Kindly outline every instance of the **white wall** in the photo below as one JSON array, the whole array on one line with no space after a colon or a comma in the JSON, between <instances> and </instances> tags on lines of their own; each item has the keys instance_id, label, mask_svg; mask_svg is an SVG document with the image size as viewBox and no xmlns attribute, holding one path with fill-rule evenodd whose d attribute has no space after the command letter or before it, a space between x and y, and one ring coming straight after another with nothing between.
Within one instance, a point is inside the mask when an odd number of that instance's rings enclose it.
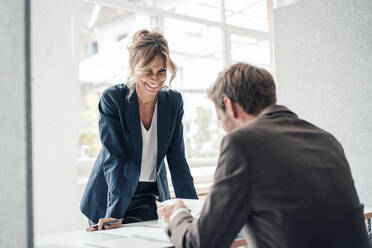
<instances>
[{"instance_id":1,"label":"white wall","mask_svg":"<svg viewBox=\"0 0 372 248\"><path fill-rule=\"evenodd\" d=\"M372 207L372 169L371 165L372 157L372 83L372 27L372 0L307 0L275 10L274 15L274 30L278 95L279 103L286 104L296 112L300 117L310 121L334 134L342 144L349 162L361 201L368 207Z\"/></svg>"},{"instance_id":2,"label":"white wall","mask_svg":"<svg viewBox=\"0 0 372 248\"><path fill-rule=\"evenodd\" d=\"M30 95L29 60L29 21L27 13L29 13L29 7L26 0L0 0L0 116L0 222L2 226L0 229L0 248L16 247L20 248L32 246L32 220L31 197L31 177L28 172L31 168L31 139L30 112L29 99Z\"/></svg>"},{"instance_id":3,"label":"white wall","mask_svg":"<svg viewBox=\"0 0 372 248\"><path fill-rule=\"evenodd\" d=\"M82 190L77 183L77 160L78 154L79 100L78 66L75 59L79 53L73 45L78 37L74 28L74 20L76 0L35 0L31 2L32 46L32 88L33 154L34 218L36 235L80 229L86 226L87 222L80 212L79 205Z\"/></svg>"}]
</instances>

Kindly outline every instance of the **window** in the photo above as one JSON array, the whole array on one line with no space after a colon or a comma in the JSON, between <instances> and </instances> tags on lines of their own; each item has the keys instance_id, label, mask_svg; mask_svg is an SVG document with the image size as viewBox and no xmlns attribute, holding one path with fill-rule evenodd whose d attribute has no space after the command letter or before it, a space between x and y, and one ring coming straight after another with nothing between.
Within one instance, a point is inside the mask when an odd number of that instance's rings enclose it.
<instances>
[{"instance_id":1,"label":"window","mask_svg":"<svg viewBox=\"0 0 372 248\"><path fill-rule=\"evenodd\" d=\"M85 46L85 52L84 56L85 58L95 55L97 52L98 54L98 45L97 41L93 41L91 42L87 42Z\"/></svg>"},{"instance_id":2,"label":"window","mask_svg":"<svg viewBox=\"0 0 372 248\"><path fill-rule=\"evenodd\" d=\"M270 57L270 46L269 41L265 40L261 40L250 37L246 37L238 35L231 35L231 52L232 62L246 62L255 64L255 65L263 67L270 71L271 70L270 65L271 64Z\"/></svg>"},{"instance_id":3,"label":"window","mask_svg":"<svg viewBox=\"0 0 372 248\"><path fill-rule=\"evenodd\" d=\"M267 1L259 0L246 0L244 1L225 1L225 10L226 22L229 24L240 26L247 28L264 31L268 31L269 27L267 19Z\"/></svg>"},{"instance_id":4,"label":"window","mask_svg":"<svg viewBox=\"0 0 372 248\"><path fill-rule=\"evenodd\" d=\"M224 134L220 124L217 120L213 104L207 97L207 90L215 80L218 74L225 66L238 61L248 62L270 69L272 64L270 50L271 35L269 31L266 0L245 0L225 1L223 7L220 0L209 1L205 0L177 1L164 0L142 1L119 1L115 7L107 7L106 0L99 0L100 5L95 5L82 1L80 10L82 18L79 22L81 45L95 43L90 50L89 56L81 56L79 72L81 88L81 100L80 153L81 161L88 160L90 167L100 148L100 143L98 135L98 114L97 107L100 95L106 88L112 85L125 82L128 74L128 58L127 45L135 31L142 28L151 29L155 27L161 29L169 43L171 56L178 67L177 76L171 86L183 93L184 105L184 135L186 151L186 155L192 168L207 166L215 166L219 151L220 141ZM223 18L220 13L226 13Z\"/></svg>"},{"instance_id":5,"label":"window","mask_svg":"<svg viewBox=\"0 0 372 248\"><path fill-rule=\"evenodd\" d=\"M140 28L150 28L150 16L118 9L106 7L102 7L96 8L97 5L81 2L79 11L81 18L79 21L80 37L81 47L87 48L81 58L79 66L79 75L81 94L80 135L79 133L80 158L92 158L96 157L101 147L98 132L98 110L97 108L100 96L105 89L110 86L115 84L124 82L127 76L128 70L127 66L128 62L127 45L130 39L129 34L134 32ZM100 48L98 52L97 46ZM94 43L89 41L94 40Z\"/></svg>"}]
</instances>

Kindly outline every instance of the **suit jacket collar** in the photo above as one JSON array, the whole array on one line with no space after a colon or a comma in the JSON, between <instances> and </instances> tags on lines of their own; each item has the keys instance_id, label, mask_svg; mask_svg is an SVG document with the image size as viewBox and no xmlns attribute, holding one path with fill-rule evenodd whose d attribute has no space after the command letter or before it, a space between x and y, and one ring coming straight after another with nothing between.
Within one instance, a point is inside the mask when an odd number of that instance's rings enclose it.
<instances>
[{"instance_id":1,"label":"suit jacket collar","mask_svg":"<svg viewBox=\"0 0 372 248\"><path fill-rule=\"evenodd\" d=\"M259 115L259 116L270 115L276 113L282 112L286 112L298 116L295 113L290 110L285 106L281 105L271 105L263 110Z\"/></svg>"},{"instance_id":2,"label":"suit jacket collar","mask_svg":"<svg viewBox=\"0 0 372 248\"><path fill-rule=\"evenodd\" d=\"M137 156L137 160L138 158L140 163L141 161L142 147L142 138L141 127L139 109L138 100L136 92L136 90L134 90L132 94L129 99L130 100L125 99L124 110L124 114L126 122L132 142L134 149L139 156ZM124 97L127 98L126 94Z\"/></svg>"},{"instance_id":3,"label":"suit jacket collar","mask_svg":"<svg viewBox=\"0 0 372 248\"><path fill-rule=\"evenodd\" d=\"M157 120L157 124L158 134L157 132L158 140L158 151L157 166L159 167L162 161L160 161L164 154L166 154L167 150L167 144L170 142L169 139L171 119L172 114L171 111L171 104L170 99L164 90L161 90L158 94L158 107Z\"/></svg>"}]
</instances>

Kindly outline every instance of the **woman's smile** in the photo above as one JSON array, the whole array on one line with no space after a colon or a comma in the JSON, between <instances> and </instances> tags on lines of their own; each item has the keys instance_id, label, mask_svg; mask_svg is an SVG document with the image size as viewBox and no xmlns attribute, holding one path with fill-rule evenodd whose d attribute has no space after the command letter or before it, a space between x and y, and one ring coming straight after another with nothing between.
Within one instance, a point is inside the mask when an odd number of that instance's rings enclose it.
<instances>
[{"instance_id":1,"label":"woman's smile","mask_svg":"<svg viewBox=\"0 0 372 248\"><path fill-rule=\"evenodd\" d=\"M161 87L161 83L151 82L144 82L144 85L151 89L151 90L155 90L159 88L160 85Z\"/></svg>"}]
</instances>

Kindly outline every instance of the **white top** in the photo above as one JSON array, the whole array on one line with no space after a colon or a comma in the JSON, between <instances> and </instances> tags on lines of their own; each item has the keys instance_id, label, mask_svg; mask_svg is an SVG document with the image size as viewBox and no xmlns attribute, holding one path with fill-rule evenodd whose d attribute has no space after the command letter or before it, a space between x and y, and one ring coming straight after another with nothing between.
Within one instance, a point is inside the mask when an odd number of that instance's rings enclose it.
<instances>
[{"instance_id":1,"label":"white top","mask_svg":"<svg viewBox=\"0 0 372 248\"><path fill-rule=\"evenodd\" d=\"M157 153L158 149L157 134L157 101L156 103L151 123L149 130L146 130L141 120L142 146L142 150L141 169L139 181L142 182L156 182L156 173Z\"/></svg>"}]
</instances>

